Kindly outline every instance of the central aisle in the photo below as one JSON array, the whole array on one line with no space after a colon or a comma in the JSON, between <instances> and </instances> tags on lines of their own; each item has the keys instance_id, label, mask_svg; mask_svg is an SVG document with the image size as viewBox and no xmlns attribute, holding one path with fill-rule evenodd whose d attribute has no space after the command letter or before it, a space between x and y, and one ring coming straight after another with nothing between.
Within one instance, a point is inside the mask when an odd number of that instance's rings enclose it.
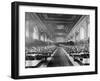
<instances>
[{"instance_id":1,"label":"central aisle","mask_svg":"<svg viewBox=\"0 0 100 81\"><path fill-rule=\"evenodd\" d=\"M65 54L63 51L63 48L62 47L58 47L57 50L54 55L52 59L48 64L48 67L52 67L63 66L73 66L73 65L69 59Z\"/></svg>"}]
</instances>

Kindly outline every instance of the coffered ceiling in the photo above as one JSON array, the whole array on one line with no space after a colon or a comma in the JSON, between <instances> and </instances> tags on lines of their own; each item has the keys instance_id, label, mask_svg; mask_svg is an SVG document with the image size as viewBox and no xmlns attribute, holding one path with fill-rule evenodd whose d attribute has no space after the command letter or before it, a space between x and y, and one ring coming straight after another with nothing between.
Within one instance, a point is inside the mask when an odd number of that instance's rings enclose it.
<instances>
[{"instance_id":1,"label":"coffered ceiling","mask_svg":"<svg viewBox=\"0 0 100 81\"><path fill-rule=\"evenodd\" d=\"M54 38L57 37L64 37L69 34L69 33L73 27L82 16L83 15L78 15L74 14L76 15L68 14L56 14L42 13L36 13L37 15L45 25L50 32L52 34Z\"/></svg>"}]
</instances>

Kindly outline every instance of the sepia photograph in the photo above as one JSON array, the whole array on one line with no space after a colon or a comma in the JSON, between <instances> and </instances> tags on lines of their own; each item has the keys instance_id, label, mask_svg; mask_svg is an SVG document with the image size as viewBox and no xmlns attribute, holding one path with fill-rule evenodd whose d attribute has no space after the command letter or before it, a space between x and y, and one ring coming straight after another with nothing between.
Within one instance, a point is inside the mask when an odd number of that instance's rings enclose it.
<instances>
[{"instance_id":1,"label":"sepia photograph","mask_svg":"<svg viewBox=\"0 0 100 81\"><path fill-rule=\"evenodd\" d=\"M55 67L72 66L70 67L79 66L83 66L90 65L90 61L89 44L90 35L89 31L90 25L90 17L89 15L73 14L60 14L52 13L54 14L48 13L39 13L29 12L25 12L25 68L37 68Z\"/></svg>"}]
</instances>

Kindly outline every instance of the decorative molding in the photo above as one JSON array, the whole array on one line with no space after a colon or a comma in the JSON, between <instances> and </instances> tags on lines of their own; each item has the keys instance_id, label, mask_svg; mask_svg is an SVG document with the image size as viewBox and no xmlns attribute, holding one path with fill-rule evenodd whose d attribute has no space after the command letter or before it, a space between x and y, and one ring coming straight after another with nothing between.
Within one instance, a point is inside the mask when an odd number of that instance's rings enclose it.
<instances>
[{"instance_id":1,"label":"decorative molding","mask_svg":"<svg viewBox=\"0 0 100 81\"><path fill-rule=\"evenodd\" d=\"M82 16L72 29L69 34L66 38L68 38L74 33L76 32L74 31L80 31L77 29L79 29L81 24L83 23L87 16L85 15L86 16Z\"/></svg>"}]
</instances>

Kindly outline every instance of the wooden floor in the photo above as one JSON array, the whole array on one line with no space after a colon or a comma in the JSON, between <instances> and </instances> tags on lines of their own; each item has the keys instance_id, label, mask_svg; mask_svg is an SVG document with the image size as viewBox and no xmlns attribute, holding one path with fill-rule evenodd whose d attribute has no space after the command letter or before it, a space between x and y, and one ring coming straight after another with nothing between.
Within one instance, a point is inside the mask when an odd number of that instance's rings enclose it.
<instances>
[{"instance_id":1,"label":"wooden floor","mask_svg":"<svg viewBox=\"0 0 100 81\"><path fill-rule=\"evenodd\" d=\"M65 54L63 51L63 48L62 47L58 47L57 50L54 55L51 61L49 62L47 67L52 67L65 66L73 66L73 65L69 59Z\"/></svg>"}]
</instances>

